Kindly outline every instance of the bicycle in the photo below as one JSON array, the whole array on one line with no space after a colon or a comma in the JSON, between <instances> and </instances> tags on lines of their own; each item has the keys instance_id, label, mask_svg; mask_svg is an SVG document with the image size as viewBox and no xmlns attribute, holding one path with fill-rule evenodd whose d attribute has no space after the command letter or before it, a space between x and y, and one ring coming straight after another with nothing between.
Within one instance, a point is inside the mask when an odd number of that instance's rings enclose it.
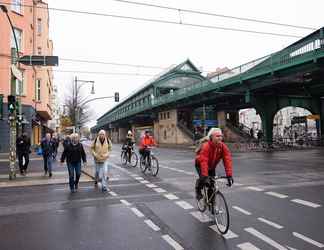
<instances>
[{"instance_id":1,"label":"bicycle","mask_svg":"<svg viewBox=\"0 0 324 250\"><path fill-rule=\"evenodd\" d=\"M158 160L154 155L152 151L148 151L150 152L148 156L147 156L144 161L142 154L140 157L140 168L142 172L142 173L146 174L144 173L148 170L153 176L156 176L158 174L159 168L159 164ZM151 149L153 148L148 148Z\"/></svg>"},{"instance_id":2,"label":"bicycle","mask_svg":"<svg viewBox=\"0 0 324 250\"><path fill-rule=\"evenodd\" d=\"M124 147L126 148L122 148L121 157L121 163L122 165L126 165L128 162L132 167L136 167L138 162L138 157L133 148L132 146L131 149L131 154L130 159L128 155L127 147L131 147L129 146Z\"/></svg>"},{"instance_id":3,"label":"bicycle","mask_svg":"<svg viewBox=\"0 0 324 250\"><path fill-rule=\"evenodd\" d=\"M209 176L209 185L204 185L202 194L203 198L197 201L197 207L200 212L204 212L208 208L209 212L213 215L215 222L218 229L221 234L226 234L229 228L230 220L228 206L226 200L224 196L220 190L220 184L226 185L225 183L220 181L220 179L227 179L227 176L217 176L213 177Z\"/></svg>"}]
</instances>

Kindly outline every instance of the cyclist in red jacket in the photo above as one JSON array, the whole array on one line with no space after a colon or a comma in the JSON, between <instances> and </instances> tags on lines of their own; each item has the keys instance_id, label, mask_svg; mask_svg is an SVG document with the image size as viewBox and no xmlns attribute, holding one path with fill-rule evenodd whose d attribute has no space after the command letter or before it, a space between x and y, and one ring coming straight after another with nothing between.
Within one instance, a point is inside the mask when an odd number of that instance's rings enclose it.
<instances>
[{"instance_id":1,"label":"cyclist in red jacket","mask_svg":"<svg viewBox=\"0 0 324 250\"><path fill-rule=\"evenodd\" d=\"M141 138L139 148L139 153L142 155L144 162L147 156L148 157L150 154L150 147L155 146L156 146L156 144L153 137L151 136L149 131L145 131L145 135Z\"/></svg>"},{"instance_id":2,"label":"cyclist in red jacket","mask_svg":"<svg viewBox=\"0 0 324 250\"><path fill-rule=\"evenodd\" d=\"M197 152L195 164L196 169L199 175L199 179L197 179L196 184L196 197L199 201L202 197L201 191L203 187L208 181L208 176L215 176L215 169L221 158L223 161L228 182L228 186L231 186L234 182L232 175L233 175L232 166L232 159L231 154L228 148L222 141L223 136L220 128L211 128L207 136L208 140L201 145L201 149Z\"/></svg>"}]
</instances>

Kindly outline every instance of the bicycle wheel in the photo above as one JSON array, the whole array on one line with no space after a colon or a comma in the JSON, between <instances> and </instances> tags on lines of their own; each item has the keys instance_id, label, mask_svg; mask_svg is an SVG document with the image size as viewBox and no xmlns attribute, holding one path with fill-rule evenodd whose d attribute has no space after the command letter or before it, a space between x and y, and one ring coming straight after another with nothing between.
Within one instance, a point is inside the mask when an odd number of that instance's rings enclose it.
<instances>
[{"instance_id":1,"label":"bicycle wheel","mask_svg":"<svg viewBox=\"0 0 324 250\"><path fill-rule=\"evenodd\" d=\"M197 201L197 205L198 209L200 212L204 212L205 211L207 207L206 203L207 201L207 196L206 198L207 191L205 186L201 191L202 191L202 197L203 195L202 199L198 200Z\"/></svg>"},{"instance_id":2,"label":"bicycle wheel","mask_svg":"<svg viewBox=\"0 0 324 250\"><path fill-rule=\"evenodd\" d=\"M214 216L216 225L218 229L221 234L226 234L229 228L230 219L229 216L229 212L228 207L224 196L219 190L215 195L215 201L213 206L214 212Z\"/></svg>"},{"instance_id":3,"label":"bicycle wheel","mask_svg":"<svg viewBox=\"0 0 324 250\"><path fill-rule=\"evenodd\" d=\"M136 153L134 152L132 152L131 155L130 163L132 167L136 167L138 162L138 157Z\"/></svg>"},{"instance_id":4,"label":"bicycle wheel","mask_svg":"<svg viewBox=\"0 0 324 250\"><path fill-rule=\"evenodd\" d=\"M145 161L147 160L143 161L143 157L141 155L140 160L140 168L142 173L145 173L147 166L147 161Z\"/></svg>"},{"instance_id":5,"label":"bicycle wheel","mask_svg":"<svg viewBox=\"0 0 324 250\"><path fill-rule=\"evenodd\" d=\"M126 165L127 161L127 159L126 152L124 151L122 151L121 156L121 163L122 165Z\"/></svg>"},{"instance_id":6,"label":"bicycle wheel","mask_svg":"<svg viewBox=\"0 0 324 250\"><path fill-rule=\"evenodd\" d=\"M151 167L150 167L152 175L155 176L158 174L159 170L159 164L157 158L155 156L151 156Z\"/></svg>"}]
</instances>

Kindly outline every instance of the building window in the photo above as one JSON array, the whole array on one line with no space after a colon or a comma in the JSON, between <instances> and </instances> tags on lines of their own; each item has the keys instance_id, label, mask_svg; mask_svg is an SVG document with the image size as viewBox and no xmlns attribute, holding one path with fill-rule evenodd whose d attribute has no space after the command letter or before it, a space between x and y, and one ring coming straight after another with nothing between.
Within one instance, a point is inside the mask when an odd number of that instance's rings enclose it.
<instances>
[{"instance_id":1,"label":"building window","mask_svg":"<svg viewBox=\"0 0 324 250\"><path fill-rule=\"evenodd\" d=\"M37 47L37 53L38 55L42 55L42 48L41 47Z\"/></svg>"},{"instance_id":2,"label":"building window","mask_svg":"<svg viewBox=\"0 0 324 250\"><path fill-rule=\"evenodd\" d=\"M13 11L17 13L22 14L22 0L12 0L11 9Z\"/></svg>"},{"instance_id":3,"label":"building window","mask_svg":"<svg viewBox=\"0 0 324 250\"><path fill-rule=\"evenodd\" d=\"M170 119L170 114L171 113L167 112L167 118Z\"/></svg>"},{"instance_id":4,"label":"building window","mask_svg":"<svg viewBox=\"0 0 324 250\"><path fill-rule=\"evenodd\" d=\"M35 100L38 101L42 100L41 99L41 79L37 79L36 82L35 91L36 89L35 93L36 97L35 95Z\"/></svg>"},{"instance_id":5,"label":"building window","mask_svg":"<svg viewBox=\"0 0 324 250\"><path fill-rule=\"evenodd\" d=\"M166 119L166 113L164 111L163 115L163 119Z\"/></svg>"},{"instance_id":6,"label":"building window","mask_svg":"<svg viewBox=\"0 0 324 250\"><path fill-rule=\"evenodd\" d=\"M22 30L18 29L19 28L14 28L14 31L16 36L18 48L19 51L23 50L22 49ZM16 46L14 37L12 31L11 34L11 48L15 48L16 50Z\"/></svg>"},{"instance_id":7,"label":"building window","mask_svg":"<svg viewBox=\"0 0 324 250\"><path fill-rule=\"evenodd\" d=\"M40 35L41 35L42 31L42 19L38 18L37 21L37 34Z\"/></svg>"}]
</instances>

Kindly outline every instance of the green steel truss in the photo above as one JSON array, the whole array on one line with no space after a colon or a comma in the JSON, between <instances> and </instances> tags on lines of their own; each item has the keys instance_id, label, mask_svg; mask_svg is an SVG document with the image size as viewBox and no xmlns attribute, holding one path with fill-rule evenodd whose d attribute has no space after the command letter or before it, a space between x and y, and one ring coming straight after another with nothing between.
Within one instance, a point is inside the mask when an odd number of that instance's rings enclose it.
<instances>
[{"instance_id":1,"label":"green steel truss","mask_svg":"<svg viewBox=\"0 0 324 250\"><path fill-rule=\"evenodd\" d=\"M130 96L124 101L109 111L97 120L97 125L93 128L94 130L116 121L130 117L143 112L147 111L189 98L199 98L200 95L211 91L226 92L229 86L232 89L239 85L244 81L259 77L265 76L283 70L296 67L307 63L316 62L320 59L324 59L324 27L323 27L282 50L267 56L252 61L229 70L209 79L204 78L196 67L188 60L177 66L170 69L166 72L155 78L142 88ZM187 79L190 84L167 85L171 78L178 84L177 78ZM173 89L167 93L159 95L157 90L162 87Z\"/></svg>"}]
</instances>

